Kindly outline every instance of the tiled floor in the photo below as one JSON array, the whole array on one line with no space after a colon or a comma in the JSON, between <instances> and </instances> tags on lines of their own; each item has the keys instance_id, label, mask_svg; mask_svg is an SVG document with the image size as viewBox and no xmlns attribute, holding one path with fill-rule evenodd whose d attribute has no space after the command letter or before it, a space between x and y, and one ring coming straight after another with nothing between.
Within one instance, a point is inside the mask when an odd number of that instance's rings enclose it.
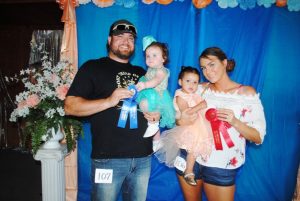
<instances>
[{"instance_id":1,"label":"tiled floor","mask_svg":"<svg viewBox=\"0 0 300 201\"><path fill-rule=\"evenodd\" d=\"M17 150L7 149L0 149L0 201L41 201L42 197L41 178L41 165L39 161L34 161L32 154L26 152L22 152Z\"/></svg>"}]
</instances>

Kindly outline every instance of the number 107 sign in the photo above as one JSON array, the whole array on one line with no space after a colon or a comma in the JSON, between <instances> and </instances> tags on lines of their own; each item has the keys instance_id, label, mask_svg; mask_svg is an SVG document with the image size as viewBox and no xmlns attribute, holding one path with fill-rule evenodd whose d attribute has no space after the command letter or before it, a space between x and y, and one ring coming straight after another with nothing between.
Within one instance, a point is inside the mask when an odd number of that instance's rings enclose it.
<instances>
[{"instance_id":1,"label":"number 107 sign","mask_svg":"<svg viewBox=\"0 0 300 201\"><path fill-rule=\"evenodd\" d=\"M112 183L113 170L111 169L96 169L95 172L95 183Z\"/></svg>"}]
</instances>

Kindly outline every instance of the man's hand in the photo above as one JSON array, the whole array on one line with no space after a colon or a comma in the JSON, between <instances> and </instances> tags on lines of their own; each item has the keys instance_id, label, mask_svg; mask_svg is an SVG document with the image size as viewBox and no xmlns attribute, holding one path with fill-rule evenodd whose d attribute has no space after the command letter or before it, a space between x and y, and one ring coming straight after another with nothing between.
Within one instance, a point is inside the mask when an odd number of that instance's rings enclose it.
<instances>
[{"instance_id":1,"label":"man's hand","mask_svg":"<svg viewBox=\"0 0 300 201\"><path fill-rule=\"evenodd\" d=\"M107 98L109 103L110 103L110 106L113 107L117 105L121 100L132 97L134 94L134 92L124 88L119 88L115 89L111 95Z\"/></svg>"}]
</instances>

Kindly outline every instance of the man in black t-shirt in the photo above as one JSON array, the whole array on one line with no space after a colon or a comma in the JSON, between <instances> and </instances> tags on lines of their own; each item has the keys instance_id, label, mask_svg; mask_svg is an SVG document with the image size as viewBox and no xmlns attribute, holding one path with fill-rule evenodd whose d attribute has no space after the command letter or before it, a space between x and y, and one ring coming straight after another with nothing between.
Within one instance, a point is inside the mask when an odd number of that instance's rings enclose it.
<instances>
[{"instance_id":1,"label":"man in black t-shirt","mask_svg":"<svg viewBox=\"0 0 300 201\"><path fill-rule=\"evenodd\" d=\"M68 92L65 102L65 111L67 115L82 116L88 116L91 124L92 142L92 151L91 155L92 161L92 192L91 197L93 201L110 201L117 200L119 194L122 189L123 200L141 201L146 199L147 190L151 167L152 142L152 138L143 138L147 125L147 121L159 121L159 113L145 113L137 112L138 128L134 129L130 129L128 121L124 128L117 127L123 100L133 96L133 92L127 89L128 86L137 83L139 78L145 74L145 70L140 67L131 65L128 61L134 52L135 46L134 42L137 35L136 29L132 23L126 20L118 20L111 25L107 45L108 53L108 57L87 61L79 70Z\"/></svg>"}]
</instances>

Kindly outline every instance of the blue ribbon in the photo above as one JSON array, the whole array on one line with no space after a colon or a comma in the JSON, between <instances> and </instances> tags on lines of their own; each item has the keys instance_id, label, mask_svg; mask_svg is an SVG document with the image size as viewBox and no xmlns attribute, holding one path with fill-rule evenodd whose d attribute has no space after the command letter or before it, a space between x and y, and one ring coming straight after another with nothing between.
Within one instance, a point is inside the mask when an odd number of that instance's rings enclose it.
<instances>
[{"instance_id":1,"label":"blue ribbon","mask_svg":"<svg viewBox=\"0 0 300 201\"><path fill-rule=\"evenodd\" d=\"M138 93L136 88L135 85L130 85L129 87L128 85L128 90L133 91L134 93L134 95L130 98L125 99L123 102L123 103L120 114L118 123L118 127L125 128L127 119L129 114L130 125L130 129L135 129L138 127L137 116L137 103L135 100L137 97L137 93Z\"/></svg>"}]
</instances>

